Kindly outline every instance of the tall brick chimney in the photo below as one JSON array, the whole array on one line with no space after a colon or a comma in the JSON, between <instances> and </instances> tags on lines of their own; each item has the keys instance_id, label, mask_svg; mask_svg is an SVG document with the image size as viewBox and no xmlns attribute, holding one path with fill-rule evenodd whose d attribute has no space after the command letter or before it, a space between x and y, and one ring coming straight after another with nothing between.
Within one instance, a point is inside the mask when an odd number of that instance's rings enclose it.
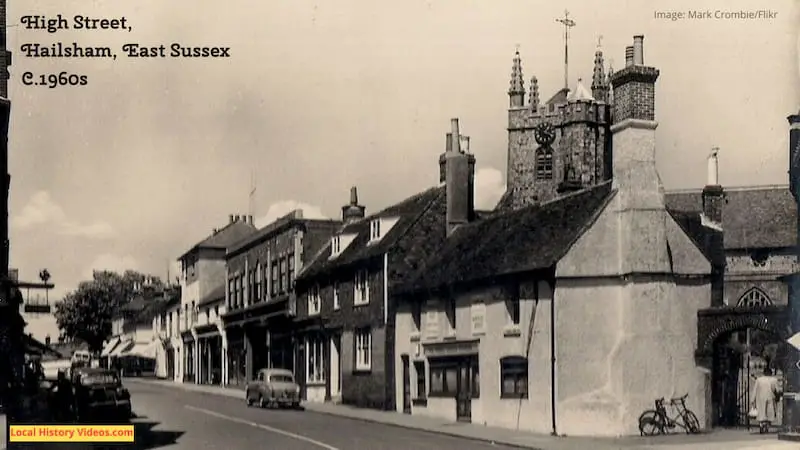
<instances>
[{"instance_id":1,"label":"tall brick chimney","mask_svg":"<svg viewBox=\"0 0 800 450\"><path fill-rule=\"evenodd\" d=\"M623 247L620 261L623 273L671 272L671 264L666 241L666 212L663 187L656 166L656 150L655 131L658 125L655 119L655 84L660 72L656 68L645 66L642 57L643 36L636 36L634 45L625 49L630 64L613 75L612 80L614 95L614 123L611 128L613 149L613 184L618 196L621 232L623 236L639 236L643 237L622 240Z\"/></svg>"},{"instance_id":2,"label":"tall brick chimney","mask_svg":"<svg viewBox=\"0 0 800 450\"><path fill-rule=\"evenodd\" d=\"M719 171L718 148L713 148L707 160L707 182L702 192L702 209L701 222L705 230L705 242L706 252L710 257L712 269L711 278L711 306L724 306L724 274L726 262L724 247L724 235L722 219L725 200L724 190L719 183Z\"/></svg>"},{"instance_id":3,"label":"tall brick chimney","mask_svg":"<svg viewBox=\"0 0 800 450\"><path fill-rule=\"evenodd\" d=\"M350 192L350 200L349 204L342 206L342 221L347 224L359 221L365 217L365 208L363 205L359 205L358 201L357 186L352 186Z\"/></svg>"},{"instance_id":4,"label":"tall brick chimney","mask_svg":"<svg viewBox=\"0 0 800 450\"><path fill-rule=\"evenodd\" d=\"M449 235L458 226L467 223L474 219L474 190L475 156L462 150L458 119L454 117L451 121L451 132L447 136L448 149L439 157L440 171L440 180L445 184L447 208L446 217L447 231Z\"/></svg>"}]
</instances>

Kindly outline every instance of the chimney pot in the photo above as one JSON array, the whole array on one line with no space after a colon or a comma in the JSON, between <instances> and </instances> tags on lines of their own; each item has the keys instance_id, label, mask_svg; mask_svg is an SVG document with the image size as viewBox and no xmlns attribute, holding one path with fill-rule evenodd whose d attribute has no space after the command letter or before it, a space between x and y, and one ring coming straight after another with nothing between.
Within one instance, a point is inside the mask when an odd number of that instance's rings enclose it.
<instances>
[{"instance_id":1,"label":"chimney pot","mask_svg":"<svg viewBox=\"0 0 800 450\"><path fill-rule=\"evenodd\" d=\"M254 224L253 215L248 215L248 220L251 225L253 225Z\"/></svg>"},{"instance_id":2,"label":"chimney pot","mask_svg":"<svg viewBox=\"0 0 800 450\"><path fill-rule=\"evenodd\" d=\"M460 141L459 126L459 122L458 118L452 118L451 121L451 151L456 152L460 152Z\"/></svg>"},{"instance_id":3,"label":"chimney pot","mask_svg":"<svg viewBox=\"0 0 800 450\"><path fill-rule=\"evenodd\" d=\"M233 223L234 221L234 216L235 215L231 214L229 216L229 223Z\"/></svg>"},{"instance_id":4,"label":"chimney pot","mask_svg":"<svg viewBox=\"0 0 800 450\"><path fill-rule=\"evenodd\" d=\"M632 46L627 46L625 50L626 65L624 66L629 67L634 65L634 47Z\"/></svg>"},{"instance_id":5,"label":"chimney pot","mask_svg":"<svg viewBox=\"0 0 800 450\"><path fill-rule=\"evenodd\" d=\"M645 36L641 35L634 36L633 55L633 65L644 65L643 58L643 40Z\"/></svg>"},{"instance_id":6,"label":"chimney pot","mask_svg":"<svg viewBox=\"0 0 800 450\"><path fill-rule=\"evenodd\" d=\"M719 168L718 153L719 149L715 147L712 151L708 158L707 165L708 163L707 184L709 186L715 186L719 185L719 181L718 176Z\"/></svg>"},{"instance_id":7,"label":"chimney pot","mask_svg":"<svg viewBox=\"0 0 800 450\"><path fill-rule=\"evenodd\" d=\"M356 206L354 205L358 205L358 199L357 188L356 186L352 186L350 192L350 204Z\"/></svg>"}]
</instances>

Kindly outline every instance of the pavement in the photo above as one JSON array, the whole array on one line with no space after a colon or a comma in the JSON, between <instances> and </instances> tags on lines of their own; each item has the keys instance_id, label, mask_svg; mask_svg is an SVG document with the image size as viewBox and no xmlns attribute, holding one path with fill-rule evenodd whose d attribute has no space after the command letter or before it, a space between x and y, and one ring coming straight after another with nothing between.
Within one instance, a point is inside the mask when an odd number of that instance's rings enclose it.
<instances>
[{"instance_id":1,"label":"pavement","mask_svg":"<svg viewBox=\"0 0 800 450\"><path fill-rule=\"evenodd\" d=\"M798 449L797 443L778 441L775 436L765 437L743 431L727 431L695 436L675 435L652 438L595 439L571 437L559 438L477 425L446 422L390 412L354 408L340 405L307 403L303 411L247 408L242 390L142 379L126 379L125 383L131 392L134 406L136 436L134 445L51 444L31 443L11 448L64 449L130 448L140 450L157 449L239 449L258 448L300 450L403 450L407 449L478 450L525 448L548 450L592 449L597 450L619 449L696 450L748 449L781 450Z\"/></svg>"},{"instance_id":2,"label":"pavement","mask_svg":"<svg viewBox=\"0 0 800 450\"><path fill-rule=\"evenodd\" d=\"M124 381L133 394L135 412L148 418L136 419L156 424L149 433L174 430L183 434L175 438L175 448L249 448L255 438L262 445L269 442L268 448L347 450L456 449L463 450L523 448L545 450L566 450L591 448L595 450L632 450L645 449L668 450L718 450L753 449L780 450L797 449L797 443L778 441L775 435L765 436L743 430L724 430L698 435L679 434L657 437L591 438L549 436L473 424L457 423L390 412L357 408L329 403L304 403L304 411L270 410L245 407L242 389L178 383L160 380L131 378ZM143 433L136 443L161 442L162 438Z\"/></svg>"}]
</instances>

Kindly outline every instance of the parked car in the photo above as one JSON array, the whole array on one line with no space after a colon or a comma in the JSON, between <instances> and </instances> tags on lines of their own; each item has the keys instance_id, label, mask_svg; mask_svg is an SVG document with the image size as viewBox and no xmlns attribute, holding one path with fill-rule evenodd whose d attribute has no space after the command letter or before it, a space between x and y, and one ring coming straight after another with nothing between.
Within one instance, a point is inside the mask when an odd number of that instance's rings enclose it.
<instances>
[{"instance_id":1,"label":"parked car","mask_svg":"<svg viewBox=\"0 0 800 450\"><path fill-rule=\"evenodd\" d=\"M128 421L132 416L132 410L130 393L122 384L117 372L103 368L81 367L73 370L72 384L74 389L75 411L77 420L81 422L98 418Z\"/></svg>"},{"instance_id":2,"label":"parked car","mask_svg":"<svg viewBox=\"0 0 800 450\"><path fill-rule=\"evenodd\" d=\"M257 375L256 380L247 384L245 394L245 399L248 406L252 406L255 404L263 408L275 406L299 408L300 404L300 387L295 381L294 375L291 371L284 369L260 369Z\"/></svg>"}]
</instances>

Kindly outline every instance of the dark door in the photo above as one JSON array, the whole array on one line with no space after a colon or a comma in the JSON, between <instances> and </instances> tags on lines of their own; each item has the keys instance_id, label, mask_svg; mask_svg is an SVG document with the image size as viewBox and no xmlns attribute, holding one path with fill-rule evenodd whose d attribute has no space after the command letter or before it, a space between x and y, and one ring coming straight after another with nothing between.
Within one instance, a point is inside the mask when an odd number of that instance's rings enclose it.
<instances>
[{"instance_id":1,"label":"dark door","mask_svg":"<svg viewBox=\"0 0 800 450\"><path fill-rule=\"evenodd\" d=\"M403 412L407 414L411 414L411 401L410 378L410 370L409 355L402 355L403 373Z\"/></svg>"},{"instance_id":2,"label":"dark door","mask_svg":"<svg viewBox=\"0 0 800 450\"><path fill-rule=\"evenodd\" d=\"M456 396L457 418L458 421L471 422L471 402L472 398L471 391L472 379L469 361L460 361L457 367L458 373L457 379Z\"/></svg>"}]
</instances>

